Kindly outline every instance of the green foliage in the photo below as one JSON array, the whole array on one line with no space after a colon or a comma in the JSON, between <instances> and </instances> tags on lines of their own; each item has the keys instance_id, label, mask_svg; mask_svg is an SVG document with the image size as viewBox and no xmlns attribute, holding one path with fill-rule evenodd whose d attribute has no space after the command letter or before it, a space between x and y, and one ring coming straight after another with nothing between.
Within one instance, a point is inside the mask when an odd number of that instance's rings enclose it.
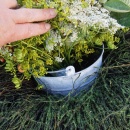
<instances>
[{"instance_id":1,"label":"green foliage","mask_svg":"<svg viewBox=\"0 0 130 130\"><path fill-rule=\"evenodd\" d=\"M100 3L104 3L108 1L106 0L99 0Z\"/></svg>"},{"instance_id":2,"label":"green foliage","mask_svg":"<svg viewBox=\"0 0 130 130\"><path fill-rule=\"evenodd\" d=\"M109 10L116 12L122 12L120 13L130 12L130 6L128 6L125 2L125 0L124 1L118 0L111 0L107 2L104 4L104 7L108 9Z\"/></svg>"},{"instance_id":3,"label":"green foliage","mask_svg":"<svg viewBox=\"0 0 130 130\"><path fill-rule=\"evenodd\" d=\"M117 22L127 27L130 27L130 12L124 13L111 12L111 16L119 21Z\"/></svg>"},{"instance_id":4,"label":"green foliage","mask_svg":"<svg viewBox=\"0 0 130 130\"><path fill-rule=\"evenodd\" d=\"M104 4L104 6L105 8L111 11L112 11L111 16L116 19L117 19L119 23L125 26L130 27L130 0L110 0L108 1Z\"/></svg>"},{"instance_id":5,"label":"green foliage","mask_svg":"<svg viewBox=\"0 0 130 130\"><path fill-rule=\"evenodd\" d=\"M94 0L86 1L81 0L79 5L77 6L77 2L74 0L70 0L66 2L61 0L55 0L51 1L43 0L18 0L19 4L27 8L55 8L58 13L57 17L52 20L45 21L52 25L52 29L48 33L23 40L18 41L7 45L0 49L0 54L6 61L6 65L5 69L10 72L14 75L13 82L16 86L16 88L19 88L21 84L23 79L30 79L31 75L36 77L45 75L47 72L47 70L54 70L59 69L63 67L77 63L81 64L83 61L83 57L87 57L96 51L97 46L102 46L103 42L108 49L115 49L117 48L115 44L119 42L119 38L115 36L116 31L122 27L115 22L112 18L111 20L108 11L103 12L101 7L97 7ZM83 22L93 15L98 18L101 14L101 19L98 19L96 23L93 23L96 21L91 18L91 22ZM76 15L79 19L75 18L75 15L72 15L74 12L70 9L74 7L74 8L81 9ZM80 20L80 15L82 16L81 12L88 16L85 20L83 16ZM17 76L18 70L22 76ZM93 12L91 16L88 12ZM104 19L107 22L104 25ZM85 14L84 12L88 9L88 10ZM94 14L97 12L97 15ZM95 6L95 8L92 7Z\"/></svg>"}]
</instances>

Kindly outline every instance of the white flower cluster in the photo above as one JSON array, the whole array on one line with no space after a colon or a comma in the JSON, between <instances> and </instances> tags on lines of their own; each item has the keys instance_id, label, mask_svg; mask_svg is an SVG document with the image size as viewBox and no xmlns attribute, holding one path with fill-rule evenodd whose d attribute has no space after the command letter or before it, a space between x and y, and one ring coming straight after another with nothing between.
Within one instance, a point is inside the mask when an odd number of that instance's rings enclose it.
<instances>
[{"instance_id":1,"label":"white flower cluster","mask_svg":"<svg viewBox=\"0 0 130 130\"><path fill-rule=\"evenodd\" d=\"M59 57L55 57L55 61L60 62L61 62L65 59L60 57Z\"/></svg>"},{"instance_id":2,"label":"white flower cluster","mask_svg":"<svg viewBox=\"0 0 130 130\"><path fill-rule=\"evenodd\" d=\"M48 50L50 52L55 49L53 48L57 46L62 46L63 44L61 38L61 37L58 33L58 32L51 30L50 32L50 36L46 41L46 50Z\"/></svg>"},{"instance_id":3,"label":"white flower cluster","mask_svg":"<svg viewBox=\"0 0 130 130\"><path fill-rule=\"evenodd\" d=\"M70 41L73 42L75 42L78 37L78 33L75 31L74 30L70 37Z\"/></svg>"},{"instance_id":4,"label":"white flower cluster","mask_svg":"<svg viewBox=\"0 0 130 130\"><path fill-rule=\"evenodd\" d=\"M90 5L84 8L82 7L83 3L82 4L81 0L75 0L71 6L70 9L70 16L67 17L76 25L74 26L80 26L85 25L91 27L99 28L100 29L104 29L108 31L108 28L111 34L115 34L116 32L119 28L124 28L119 24L118 24L116 20L110 17L109 11L103 8L101 8L94 6L90 6ZM75 21L79 21L78 24L75 24ZM86 0L86 2L90 2L92 0Z\"/></svg>"},{"instance_id":5,"label":"white flower cluster","mask_svg":"<svg viewBox=\"0 0 130 130\"><path fill-rule=\"evenodd\" d=\"M61 27L61 31L64 36L68 36L68 39L70 39L70 42L75 42L78 37L78 33L77 31L76 28L74 28L74 25L72 25L72 23L68 23L68 25L63 25L62 22L60 26ZM69 36L68 35L69 35Z\"/></svg>"},{"instance_id":6,"label":"white flower cluster","mask_svg":"<svg viewBox=\"0 0 130 130\"><path fill-rule=\"evenodd\" d=\"M50 32L50 36L46 41L46 50L48 50L50 52L54 50L56 48L54 47L61 46L63 45L61 38L61 36L57 33L59 32L51 30ZM61 62L65 59L63 58L62 58L59 56L60 57L56 56L55 59L56 62Z\"/></svg>"},{"instance_id":7,"label":"white flower cluster","mask_svg":"<svg viewBox=\"0 0 130 130\"><path fill-rule=\"evenodd\" d=\"M83 28L84 30L84 27L95 28L95 30L99 31L102 30L102 32L110 32L111 34L115 34L118 29L122 28L124 27L117 23L117 20L111 18L109 11L105 9L95 0L83 0L85 1L79 0L73 0L73 2L65 0L63 0L62 3L64 6L61 7L63 11L64 9L66 13L66 8L68 11L68 6L69 8L69 13L67 17L67 19L70 21L66 24L64 24L64 21L59 21L60 32L59 32L52 30L50 31L50 35L48 39L46 41L46 50L48 50L50 52L56 49L58 45L59 46L63 46L64 45L63 42L65 39L67 36L67 40L66 45L69 46L67 45L71 46L78 38L79 32L78 28ZM55 56L55 61L60 62L61 62L65 59L58 56L56 58ZM88 4L84 5L86 1L86 3ZM50 3L53 5L51 1ZM55 3L54 6L56 6ZM63 37L64 39L62 39Z\"/></svg>"},{"instance_id":8,"label":"white flower cluster","mask_svg":"<svg viewBox=\"0 0 130 130\"><path fill-rule=\"evenodd\" d=\"M11 57L12 55L12 53L7 49L3 47L1 48L0 49L0 54L5 55L7 55Z\"/></svg>"}]
</instances>

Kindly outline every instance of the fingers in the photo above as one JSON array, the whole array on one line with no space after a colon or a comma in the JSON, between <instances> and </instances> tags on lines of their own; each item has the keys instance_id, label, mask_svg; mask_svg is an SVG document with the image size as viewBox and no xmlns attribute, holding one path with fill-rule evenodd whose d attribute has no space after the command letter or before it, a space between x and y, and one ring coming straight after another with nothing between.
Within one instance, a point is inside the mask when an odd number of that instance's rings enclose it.
<instances>
[{"instance_id":1,"label":"fingers","mask_svg":"<svg viewBox=\"0 0 130 130\"><path fill-rule=\"evenodd\" d=\"M15 19L13 19L15 23L20 23L35 22L42 21L50 19L55 17L57 13L56 13L55 9L31 9L19 8L21 9L13 10L12 9L13 17Z\"/></svg>"},{"instance_id":2,"label":"fingers","mask_svg":"<svg viewBox=\"0 0 130 130\"><path fill-rule=\"evenodd\" d=\"M18 4L17 5L17 0L1 0L0 3L0 5L5 6L8 8L15 8Z\"/></svg>"},{"instance_id":3,"label":"fingers","mask_svg":"<svg viewBox=\"0 0 130 130\"><path fill-rule=\"evenodd\" d=\"M17 24L15 29L13 31L14 33L12 37L14 39L12 41L8 41L11 42L24 39L34 36L42 34L47 32L50 28L51 27L50 24L46 23L27 23L25 24ZM18 33L15 33L16 32Z\"/></svg>"}]
</instances>

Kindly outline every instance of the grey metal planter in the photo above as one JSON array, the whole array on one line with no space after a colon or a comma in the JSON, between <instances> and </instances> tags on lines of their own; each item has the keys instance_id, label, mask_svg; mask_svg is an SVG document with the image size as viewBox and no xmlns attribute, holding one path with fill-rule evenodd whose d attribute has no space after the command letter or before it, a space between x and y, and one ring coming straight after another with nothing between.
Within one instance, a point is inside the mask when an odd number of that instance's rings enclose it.
<instances>
[{"instance_id":1,"label":"grey metal planter","mask_svg":"<svg viewBox=\"0 0 130 130\"><path fill-rule=\"evenodd\" d=\"M67 68L56 71L47 72L53 75L52 77L48 77L44 76L37 78L35 78L39 84L43 85L44 86L44 90L52 94L59 94L65 96L69 94L74 95L78 93L82 90L89 90L90 86L91 87L95 80L98 75L99 70L102 64L102 60L104 51L104 47L103 50L100 56L91 66L87 67L87 68L75 73L75 68L72 66L68 66Z\"/></svg>"}]
</instances>

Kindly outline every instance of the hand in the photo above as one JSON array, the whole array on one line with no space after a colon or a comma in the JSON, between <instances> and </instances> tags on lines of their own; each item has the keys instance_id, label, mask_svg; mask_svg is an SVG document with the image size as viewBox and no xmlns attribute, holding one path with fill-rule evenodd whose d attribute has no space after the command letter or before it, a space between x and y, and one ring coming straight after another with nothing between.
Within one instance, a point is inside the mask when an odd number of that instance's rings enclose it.
<instances>
[{"instance_id":1,"label":"hand","mask_svg":"<svg viewBox=\"0 0 130 130\"><path fill-rule=\"evenodd\" d=\"M50 24L44 22L40 22L42 21L54 18L56 15L56 11L53 9L28 9L24 8L14 9L15 8L18 6L16 0L0 0L0 46L2 46L8 43L27 38L37 35L39 35L47 32L50 28L51 27Z\"/></svg>"}]
</instances>

